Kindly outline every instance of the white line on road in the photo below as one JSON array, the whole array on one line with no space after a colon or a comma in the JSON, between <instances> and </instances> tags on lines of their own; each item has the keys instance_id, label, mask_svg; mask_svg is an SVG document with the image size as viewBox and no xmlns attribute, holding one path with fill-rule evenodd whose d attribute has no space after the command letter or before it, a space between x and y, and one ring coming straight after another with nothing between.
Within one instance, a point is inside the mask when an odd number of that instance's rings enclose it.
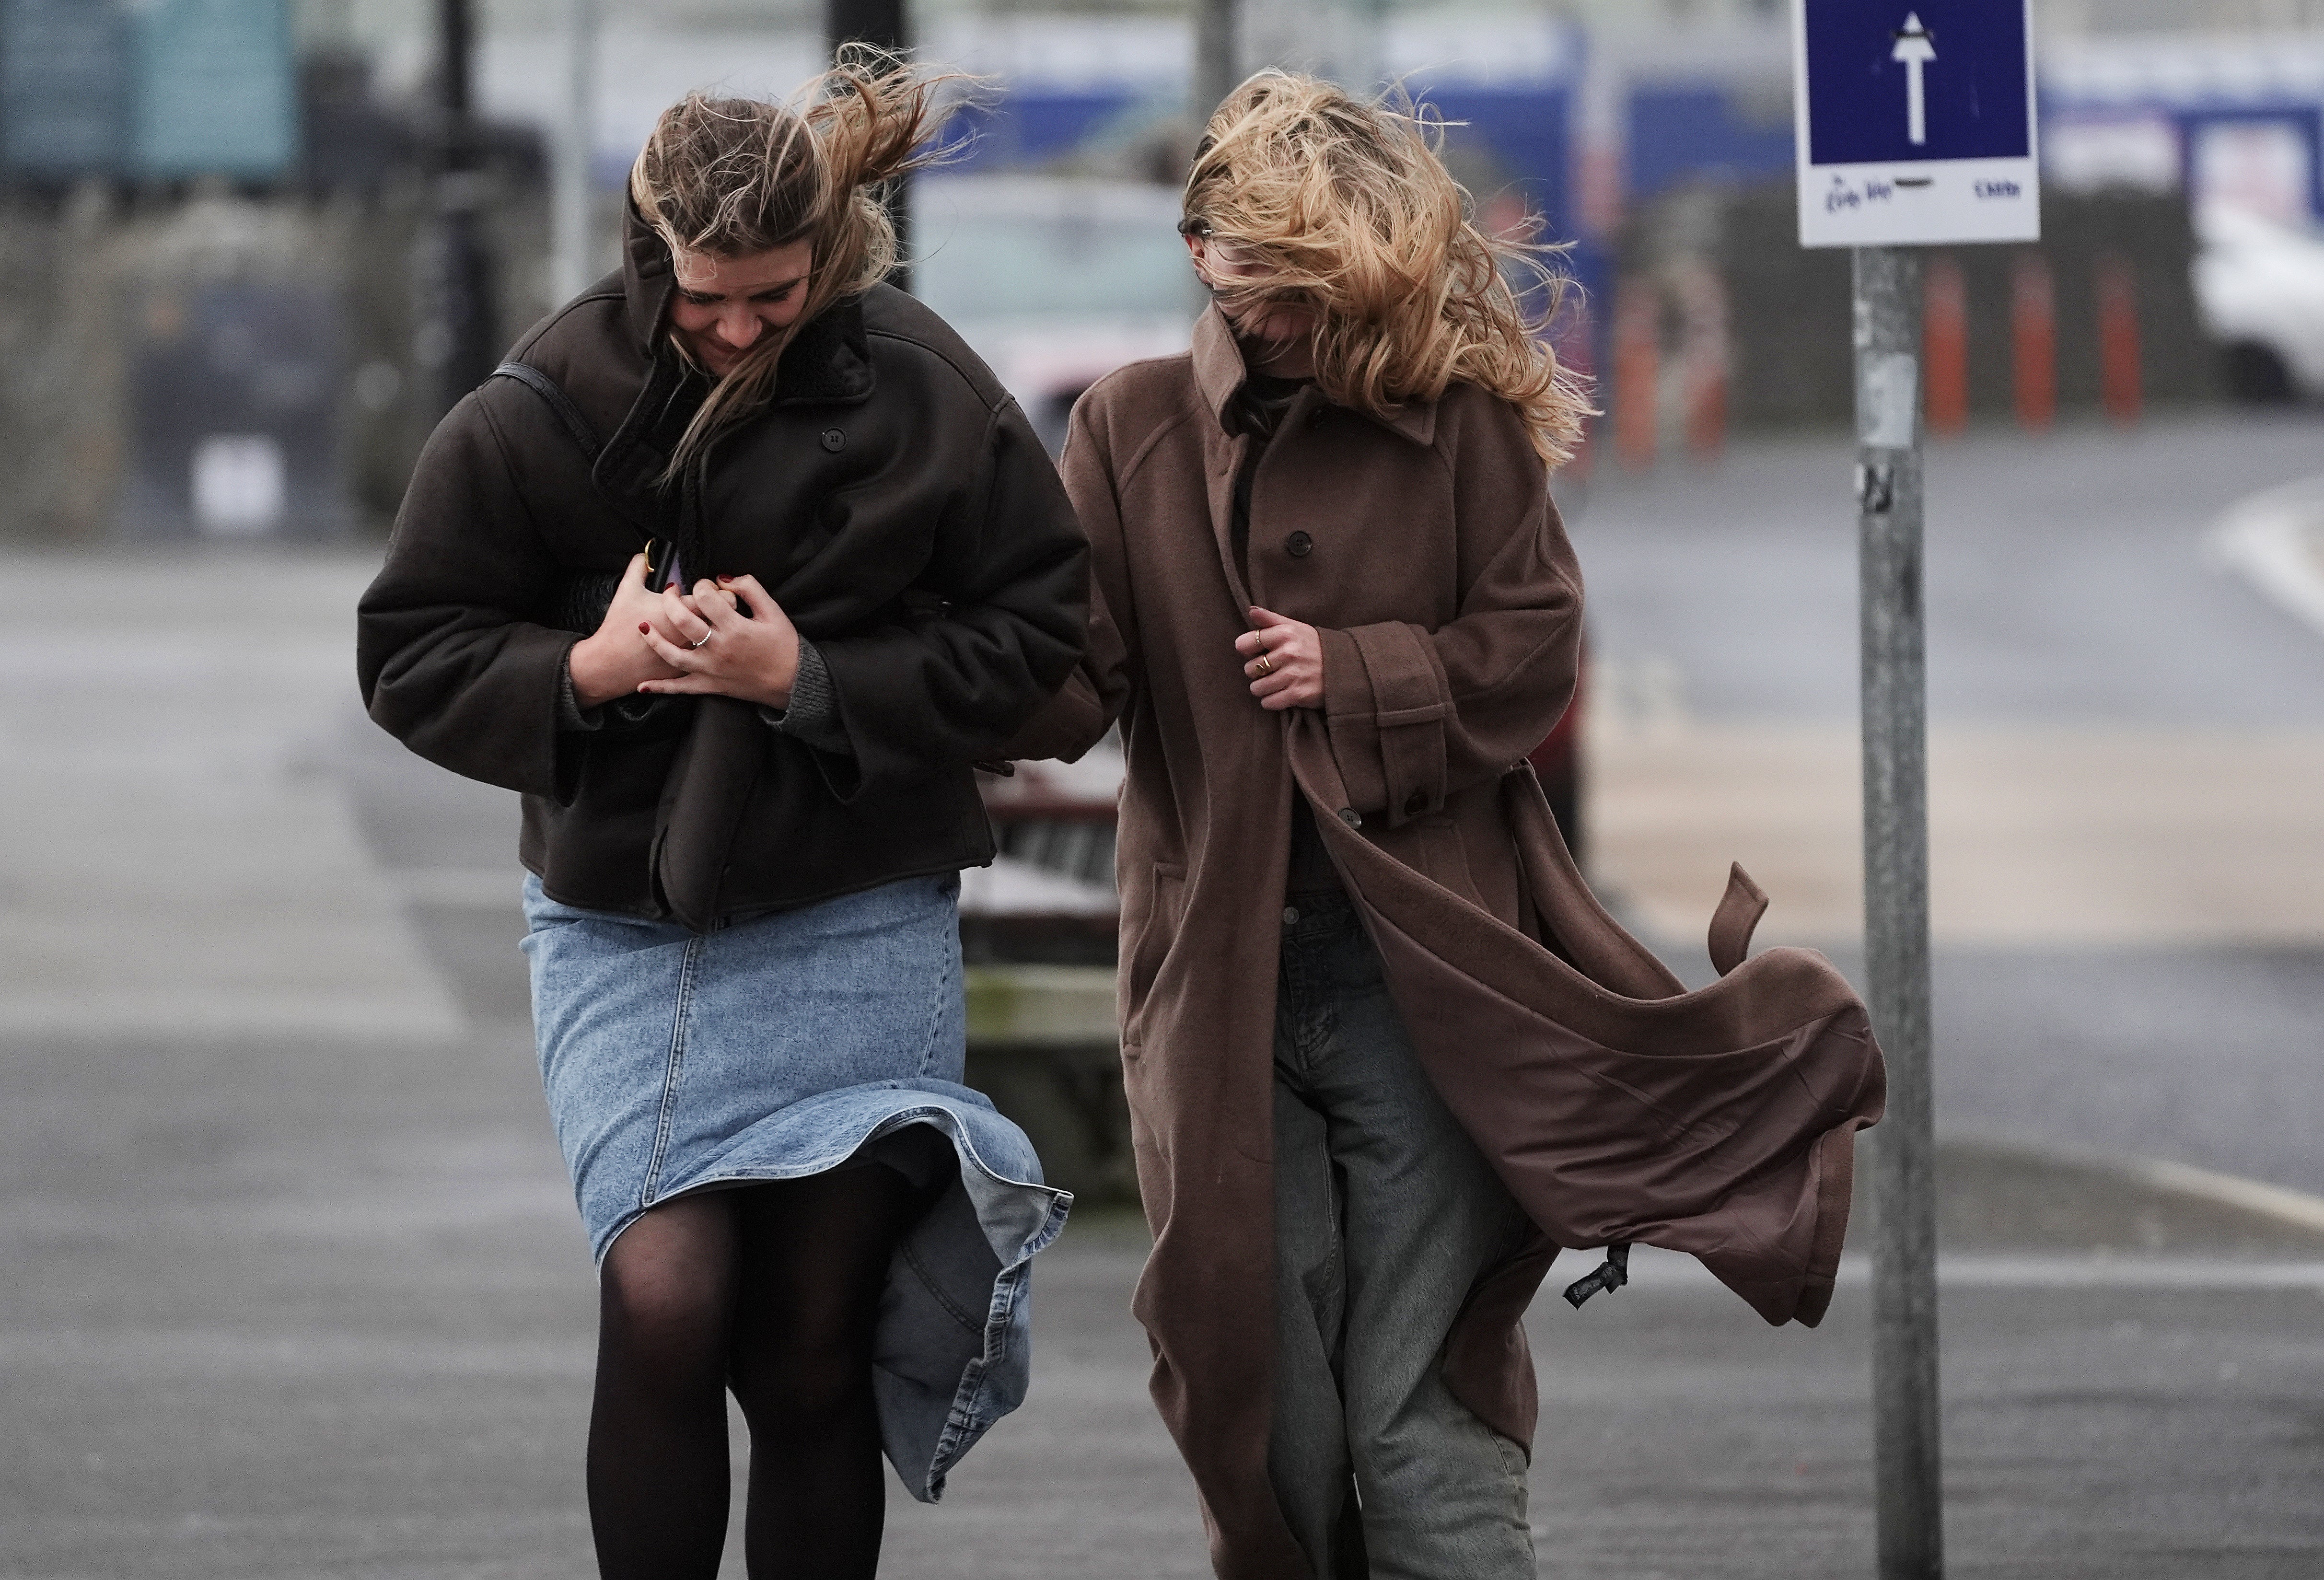
<instances>
[{"instance_id":1,"label":"white line on road","mask_svg":"<svg viewBox=\"0 0 2324 1580\"><path fill-rule=\"evenodd\" d=\"M1940 1286L1955 1289L2195 1290L2324 1289L2324 1261L2107 1256L2104 1255L1997 1253L1941 1255L1937 1262ZM1692 1257L1641 1245L1632 1252L1631 1283L1651 1290L1718 1287L1711 1274ZM1870 1258L1853 1255L1842 1258L1837 1280L1841 1287L1860 1288L1870 1285ZM1561 1258L1550 1282L1576 1276L1593 1257L1585 1252L1567 1258Z\"/></svg>"},{"instance_id":2,"label":"white line on road","mask_svg":"<svg viewBox=\"0 0 2324 1580\"><path fill-rule=\"evenodd\" d=\"M2314 478L2261 492L2236 503L2218 521L2208 536L2207 550L2215 563L2240 573L2262 594L2324 634L2324 478Z\"/></svg>"}]
</instances>

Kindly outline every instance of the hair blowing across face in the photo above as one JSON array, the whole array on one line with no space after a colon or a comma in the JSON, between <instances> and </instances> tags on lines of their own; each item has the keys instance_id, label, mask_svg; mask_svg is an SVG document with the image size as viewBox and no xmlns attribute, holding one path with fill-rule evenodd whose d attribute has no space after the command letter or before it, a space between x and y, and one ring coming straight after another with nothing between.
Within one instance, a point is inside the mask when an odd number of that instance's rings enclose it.
<instances>
[{"instance_id":1,"label":"hair blowing across face","mask_svg":"<svg viewBox=\"0 0 2324 1580\"><path fill-rule=\"evenodd\" d=\"M673 473L698 454L723 427L762 405L771 394L779 358L798 330L836 302L869 290L893 269L899 250L895 229L877 191L880 185L943 157L935 141L952 106L939 101L938 88L960 77L908 66L899 56L850 44L832 69L807 84L788 105L691 92L662 114L632 169L629 191L640 212L672 253L742 257L805 239L814 245L803 310L788 329L767 337L718 380L676 448Z\"/></svg>"},{"instance_id":2,"label":"hair blowing across face","mask_svg":"<svg viewBox=\"0 0 2324 1580\"><path fill-rule=\"evenodd\" d=\"M1553 466L1570 457L1590 408L1582 385L1562 366L1544 335L1565 284L1544 262L1553 251L1532 237L1490 237L1472 221L1470 199L1437 155L1441 129L1416 111L1359 100L1331 82L1271 69L1255 75L1229 95L1211 117L1183 195L1187 227L1207 234L1244 275L1219 292L1231 310L1279 298L1315 309L1314 352L1318 387L1333 402L1385 419L1410 400L1436 400L1454 379L1472 383L1512 402L1526 420L1537 451ZM1526 277L1536 308L1529 313L1508 278L1511 271Z\"/></svg>"}]
</instances>

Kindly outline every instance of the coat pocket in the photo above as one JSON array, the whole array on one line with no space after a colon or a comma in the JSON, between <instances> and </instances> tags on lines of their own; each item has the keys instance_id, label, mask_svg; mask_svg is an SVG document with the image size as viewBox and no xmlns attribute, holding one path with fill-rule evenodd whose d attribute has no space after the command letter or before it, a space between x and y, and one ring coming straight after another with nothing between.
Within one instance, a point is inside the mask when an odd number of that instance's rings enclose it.
<instances>
[{"instance_id":1,"label":"coat pocket","mask_svg":"<svg viewBox=\"0 0 2324 1580\"><path fill-rule=\"evenodd\" d=\"M1141 901L1135 906L1135 921L1126 919L1120 996L1122 1042L1125 1049L1133 1049L1141 1044L1145 1013L1156 977L1178 930L1184 914L1185 870L1183 864L1157 863L1151 868Z\"/></svg>"}]
</instances>

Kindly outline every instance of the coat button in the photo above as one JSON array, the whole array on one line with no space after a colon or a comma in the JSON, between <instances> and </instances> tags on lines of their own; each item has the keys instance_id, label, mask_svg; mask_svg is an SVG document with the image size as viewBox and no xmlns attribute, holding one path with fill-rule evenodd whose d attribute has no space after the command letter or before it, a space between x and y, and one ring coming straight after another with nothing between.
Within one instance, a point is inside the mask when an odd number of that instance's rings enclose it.
<instances>
[{"instance_id":1,"label":"coat button","mask_svg":"<svg viewBox=\"0 0 2324 1580\"><path fill-rule=\"evenodd\" d=\"M1314 543L1312 537L1304 531L1296 531L1286 538L1285 545L1286 551L1294 558L1304 558L1311 552Z\"/></svg>"},{"instance_id":2,"label":"coat button","mask_svg":"<svg viewBox=\"0 0 2324 1580\"><path fill-rule=\"evenodd\" d=\"M1351 828L1360 827L1362 820L1360 815L1353 808L1343 808L1339 809L1337 815L1342 821Z\"/></svg>"},{"instance_id":3,"label":"coat button","mask_svg":"<svg viewBox=\"0 0 2324 1580\"><path fill-rule=\"evenodd\" d=\"M1405 816L1408 818L1417 816L1425 809L1427 799L1425 792L1416 791L1407 799L1404 809Z\"/></svg>"},{"instance_id":4,"label":"coat button","mask_svg":"<svg viewBox=\"0 0 2324 1580\"><path fill-rule=\"evenodd\" d=\"M844 448L845 437L842 430L835 428L824 430L820 437L821 445L826 451L835 453Z\"/></svg>"}]
</instances>

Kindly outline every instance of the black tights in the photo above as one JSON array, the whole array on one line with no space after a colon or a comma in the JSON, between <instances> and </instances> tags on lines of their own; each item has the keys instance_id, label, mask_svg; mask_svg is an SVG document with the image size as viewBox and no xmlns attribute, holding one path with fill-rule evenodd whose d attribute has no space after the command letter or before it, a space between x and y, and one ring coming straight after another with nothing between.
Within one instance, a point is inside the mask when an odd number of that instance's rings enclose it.
<instances>
[{"instance_id":1,"label":"black tights","mask_svg":"<svg viewBox=\"0 0 2324 1580\"><path fill-rule=\"evenodd\" d=\"M600 1571L605 1580L711 1580L719 1567L731 1498L724 1393L731 1388L744 1411L752 1443L744 1554L751 1580L853 1580L875 1575L884 1519L884 1492L872 1387L872 1331L892 1249L925 1199L899 1172L876 1163L818 1176L686 1197L648 1211L620 1235L602 1267L600 1344L588 1452L588 1497Z\"/></svg>"}]
</instances>

